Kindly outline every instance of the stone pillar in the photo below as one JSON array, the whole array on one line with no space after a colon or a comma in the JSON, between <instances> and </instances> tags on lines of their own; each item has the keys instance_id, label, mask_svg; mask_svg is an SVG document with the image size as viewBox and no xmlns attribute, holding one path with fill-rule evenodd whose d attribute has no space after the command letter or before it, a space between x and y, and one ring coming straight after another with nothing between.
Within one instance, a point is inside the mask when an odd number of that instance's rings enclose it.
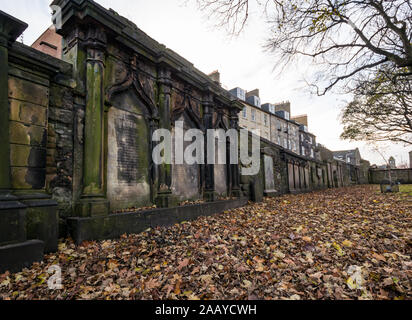
<instances>
[{"instance_id":1,"label":"stone pillar","mask_svg":"<svg viewBox=\"0 0 412 320\"><path fill-rule=\"evenodd\" d=\"M105 60L106 36L103 30L95 26L90 26L84 43L87 56L86 65L86 105L85 116L84 139L83 187L83 191L80 202L76 205L76 212L78 216L86 217L109 214L109 204L105 196L104 183L104 99L104 80Z\"/></svg>"},{"instance_id":2,"label":"stone pillar","mask_svg":"<svg viewBox=\"0 0 412 320\"><path fill-rule=\"evenodd\" d=\"M294 169L294 165L292 161L288 159L287 160L287 166L288 184L288 188L290 193L293 193L295 190L295 184Z\"/></svg>"},{"instance_id":3,"label":"stone pillar","mask_svg":"<svg viewBox=\"0 0 412 320\"><path fill-rule=\"evenodd\" d=\"M1 11L0 12L0 115L0 142L2 153L0 159L0 273L7 271L18 271L36 261L41 261L43 257L44 244L41 240L27 241L26 222L27 206L19 201L11 192L10 146L10 132L9 121L10 117L8 93L9 67L8 55L11 46L27 27L27 24Z\"/></svg>"},{"instance_id":4,"label":"stone pillar","mask_svg":"<svg viewBox=\"0 0 412 320\"><path fill-rule=\"evenodd\" d=\"M26 214L26 206L16 200L18 198L11 194L11 180L10 157L10 144L9 121L10 117L9 110L8 88L9 70L8 52L10 46L22 32L26 29L27 25L0 11L0 115L0 143L2 150L2 154L0 157L0 245L18 242L22 242L26 240L25 222Z\"/></svg>"},{"instance_id":5,"label":"stone pillar","mask_svg":"<svg viewBox=\"0 0 412 320\"><path fill-rule=\"evenodd\" d=\"M172 131L171 118L171 71L165 68L161 68L159 71L159 78L158 82L159 86L159 113L160 117L159 124L160 129L164 129ZM155 200L157 207L164 208L170 207L173 205L172 200L172 193L171 189L172 179L172 168L171 161L167 161L170 163L164 163L158 167L157 196Z\"/></svg>"},{"instance_id":6,"label":"stone pillar","mask_svg":"<svg viewBox=\"0 0 412 320\"><path fill-rule=\"evenodd\" d=\"M409 152L410 167L412 170L412 151Z\"/></svg>"},{"instance_id":7,"label":"stone pillar","mask_svg":"<svg viewBox=\"0 0 412 320\"><path fill-rule=\"evenodd\" d=\"M9 190L11 186L10 181L10 156L9 133L9 114L8 91L8 39L5 33L4 35L5 29L0 33L0 105L0 143L2 147L2 155L0 158L0 190L4 191Z\"/></svg>"},{"instance_id":8,"label":"stone pillar","mask_svg":"<svg viewBox=\"0 0 412 320\"><path fill-rule=\"evenodd\" d=\"M0 144L2 147L2 153L0 159L0 196L10 192L11 186L10 158L9 121L9 108L8 91L9 67L8 54L9 48L28 26L27 24L12 17L1 11L0 12L0 115Z\"/></svg>"},{"instance_id":9,"label":"stone pillar","mask_svg":"<svg viewBox=\"0 0 412 320\"><path fill-rule=\"evenodd\" d=\"M214 164L207 164L207 148L205 148L205 175L204 173L205 179L205 186L204 197L206 201L211 202L216 200L215 186L214 171ZM207 93L203 101L203 115L204 127L206 131L205 135L207 138L207 129L213 129L213 119L214 109L213 96L211 93Z\"/></svg>"},{"instance_id":10,"label":"stone pillar","mask_svg":"<svg viewBox=\"0 0 412 320\"><path fill-rule=\"evenodd\" d=\"M234 164L230 164L228 161L228 165L230 165L231 188L231 196L238 197L244 196L243 195L240 185L241 178L240 174L240 165L239 167L240 156L238 156L238 163ZM239 110L235 108L230 110L230 129L234 129L238 131L239 134L239 128L240 130L239 123ZM230 153L228 157L228 158L230 162ZM229 150L230 152L230 147Z\"/></svg>"}]
</instances>

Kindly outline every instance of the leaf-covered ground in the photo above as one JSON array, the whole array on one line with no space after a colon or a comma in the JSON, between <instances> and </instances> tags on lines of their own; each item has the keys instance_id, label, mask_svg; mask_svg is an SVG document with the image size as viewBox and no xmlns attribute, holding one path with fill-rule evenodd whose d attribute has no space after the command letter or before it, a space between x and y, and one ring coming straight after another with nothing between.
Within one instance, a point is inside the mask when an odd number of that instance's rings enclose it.
<instances>
[{"instance_id":1,"label":"leaf-covered ground","mask_svg":"<svg viewBox=\"0 0 412 320\"><path fill-rule=\"evenodd\" d=\"M374 186L361 186L267 199L262 204L251 204L243 208L188 223L148 231L142 234L129 236L116 241L90 242L77 247L70 242L61 243L58 254L48 255L44 262L20 273L0 275L0 299L412 299L412 261L411 257L412 245L412 198L408 196L380 194ZM49 290L47 285L50 274L46 271L56 263L62 268L63 290Z\"/></svg>"}]
</instances>

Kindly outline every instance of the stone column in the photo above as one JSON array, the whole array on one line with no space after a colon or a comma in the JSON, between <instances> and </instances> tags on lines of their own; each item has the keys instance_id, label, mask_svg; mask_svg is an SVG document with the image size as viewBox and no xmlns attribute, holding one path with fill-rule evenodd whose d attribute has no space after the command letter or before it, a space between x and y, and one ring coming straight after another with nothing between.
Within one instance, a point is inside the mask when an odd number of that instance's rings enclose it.
<instances>
[{"instance_id":1,"label":"stone column","mask_svg":"<svg viewBox=\"0 0 412 320\"><path fill-rule=\"evenodd\" d=\"M159 78L158 82L159 86L159 113L160 117L159 124L160 129L164 129L172 131L171 118L171 70L162 67L159 71ZM173 205L171 200L172 196L171 186L172 182L172 171L171 158L169 163L164 163L156 168L158 169L157 196L155 200L157 207L164 208L170 207Z\"/></svg>"},{"instance_id":2,"label":"stone column","mask_svg":"<svg viewBox=\"0 0 412 320\"><path fill-rule=\"evenodd\" d=\"M0 114L2 115L0 118L0 143L2 147L2 155L0 158L0 190L10 190L10 157L9 134L9 116L8 93L8 39L4 34L0 34L0 104Z\"/></svg>"},{"instance_id":3,"label":"stone column","mask_svg":"<svg viewBox=\"0 0 412 320\"><path fill-rule=\"evenodd\" d=\"M412 170L412 151L410 151L409 154L409 160L410 162L409 166Z\"/></svg>"},{"instance_id":4,"label":"stone column","mask_svg":"<svg viewBox=\"0 0 412 320\"><path fill-rule=\"evenodd\" d=\"M7 192L8 195L11 188L10 157L9 120L8 80L9 66L8 55L9 48L27 27L27 24L12 17L1 11L0 12L0 115L0 144L2 148L2 153L0 159L0 197L4 197Z\"/></svg>"},{"instance_id":5,"label":"stone column","mask_svg":"<svg viewBox=\"0 0 412 320\"><path fill-rule=\"evenodd\" d=\"M87 56L86 65L86 105L85 116L84 139L83 187L83 191L80 202L76 207L76 211L79 216L86 217L109 214L109 204L105 196L104 183L104 88L105 53L106 45L106 36L103 30L95 26L90 26L84 43Z\"/></svg>"},{"instance_id":6,"label":"stone column","mask_svg":"<svg viewBox=\"0 0 412 320\"><path fill-rule=\"evenodd\" d=\"M10 144L10 132L9 121L10 117L8 93L9 67L8 55L11 46L27 27L27 24L1 11L0 12L0 142L2 153L0 157L0 273L7 271L20 271L20 269L42 259L44 246L43 241L37 240L27 241L26 220L27 206L19 201L17 197L11 194Z\"/></svg>"},{"instance_id":7,"label":"stone column","mask_svg":"<svg viewBox=\"0 0 412 320\"><path fill-rule=\"evenodd\" d=\"M205 179L205 186L204 197L206 201L211 202L216 200L215 186L214 171L214 164L208 164L207 161L208 156L207 151L207 146L205 149L205 175L204 173ZM214 109L213 96L211 93L207 93L202 103L203 107L203 120L205 131L206 129L205 137L207 137L207 129L213 129L213 119ZM205 142L205 146L207 145Z\"/></svg>"},{"instance_id":8,"label":"stone column","mask_svg":"<svg viewBox=\"0 0 412 320\"><path fill-rule=\"evenodd\" d=\"M240 166L239 168L240 155L238 158L238 163L234 164L230 164L228 161L228 165L230 165L231 188L231 196L238 197L244 196L241 190L240 183L241 178L240 175ZM231 109L230 114L230 129L234 129L238 131L238 134L240 129L239 124L239 110L237 109ZM230 159L230 155L229 154L228 159Z\"/></svg>"},{"instance_id":9,"label":"stone column","mask_svg":"<svg viewBox=\"0 0 412 320\"><path fill-rule=\"evenodd\" d=\"M291 193L295 192L296 188L295 183L296 181L295 176L295 172L294 163L292 160L288 159L287 158L287 163L288 181L288 188L290 193Z\"/></svg>"},{"instance_id":10,"label":"stone column","mask_svg":"<svg viewBox=\"0 0 412 320\"><path fill-rule=\"evenodd\" d=\"M0 11L0 142L2 153L0 157L0 245L5 244L25 241L26 238L25 225L26 206L19 202L17 198L11 194L11 180L10 157L10 133L9 122L10 117L8 93L9 65L8 55L10 47L20 34L27 28L26 24Z\"/></svg>"}]
</instances>

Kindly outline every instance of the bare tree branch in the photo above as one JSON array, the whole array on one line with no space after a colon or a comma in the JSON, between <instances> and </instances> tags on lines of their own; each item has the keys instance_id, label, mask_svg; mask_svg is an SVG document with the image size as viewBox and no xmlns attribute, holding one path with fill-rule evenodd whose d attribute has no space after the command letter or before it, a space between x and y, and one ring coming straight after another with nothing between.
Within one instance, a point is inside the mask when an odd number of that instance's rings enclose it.
<instances>
[{"instance_id":1,"label":"bare tree branch","mask_svg":"<svg viewBox=\"0 0 412 320\"><path fill-rule=\"evenodd\" d=\"M322 95L336 87L345 88L349 86L367 74L376 72L380 67L389 63L399 70L392 74L397 77L412 74L412 13L410 0L394 0L388 1L366 0L267 0L263 1L255 0L197 0L201 9L205 10L218 19L218 25L228 27L233 34L239 34L246 26L251 13L251 8L258 8L266 15L271 35L267 43L267 49L280 57L278 67L282 70L287 65L301 58L311 59L314 64L323 68L322 73L314 75L310 83L312 87L317 88L315 93Z\"/></svg>"}]
</instances>

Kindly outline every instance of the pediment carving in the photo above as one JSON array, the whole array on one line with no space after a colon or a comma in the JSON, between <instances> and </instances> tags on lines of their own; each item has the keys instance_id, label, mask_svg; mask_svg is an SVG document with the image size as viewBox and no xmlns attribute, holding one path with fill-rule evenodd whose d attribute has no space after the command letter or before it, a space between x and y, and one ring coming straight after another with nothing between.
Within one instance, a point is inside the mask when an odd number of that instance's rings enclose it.
<instances>
[{"instance_id":1,"label":"pediment carving","mask_svg":"<svg viewBox=\"0 0 412 320\"><path fill-rule=\"evenodd\" d=\"M159 118L158 109L155 102L155 92L153 87L147 77L139 72L137 67L138 63L137 55L133 55L130 60L130 67L128 68L126 67L127 72L122 72L124 66L119 68L120 71L118 72L116 77L121 79L116 79L116 83L110 87L107 91L106 97L108 104L113 104L113 100L115 96L119 94L128 90L134 90L143 103L144 103L149 111L152 118ZM119 75L122 75L125 74L125 76L119 77Z\"/></svg>"}]
</instances>

